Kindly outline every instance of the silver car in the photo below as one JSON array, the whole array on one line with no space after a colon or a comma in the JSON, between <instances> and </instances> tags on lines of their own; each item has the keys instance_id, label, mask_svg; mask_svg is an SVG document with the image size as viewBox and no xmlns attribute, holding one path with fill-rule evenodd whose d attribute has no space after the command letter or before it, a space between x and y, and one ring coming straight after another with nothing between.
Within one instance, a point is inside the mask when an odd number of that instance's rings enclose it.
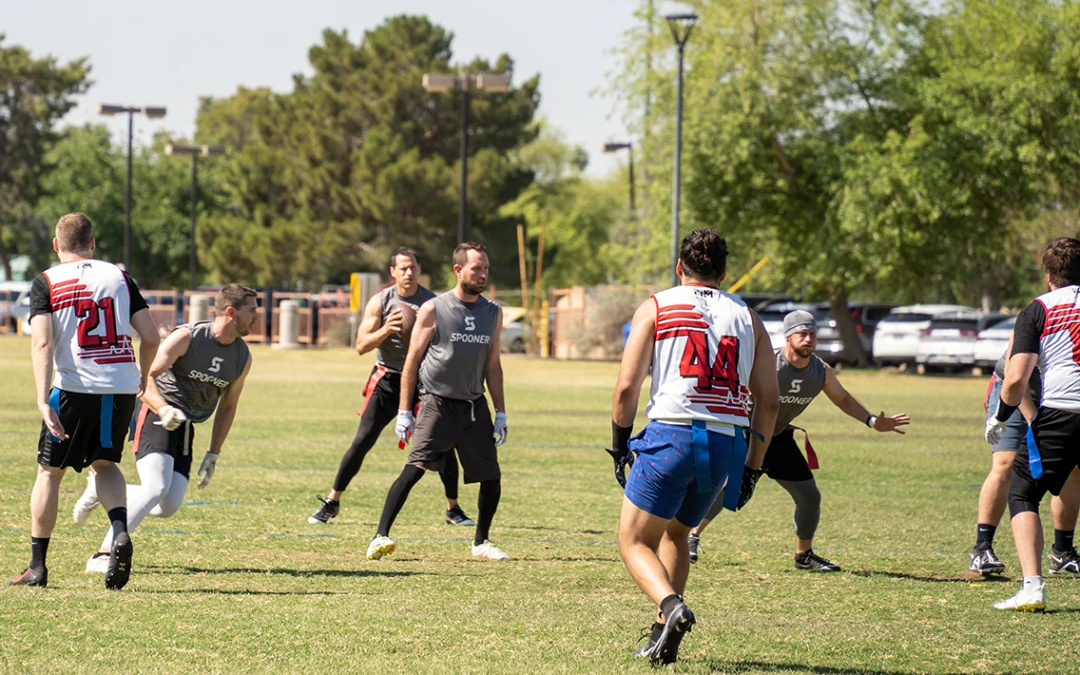
<instances>
[{"instance_id":1,"label":"silver car","mask_svg":"<svg viewBox=\"0 0 1080 675\"><path fill-rule=\"evenodd\" d=\"M974 362L976 366L983 368L993 368L1005 351L1012 334L1016 319L1012 317L998 322L979 332L976 341L974 353Z\"/></svg>"},{"instance_id":2,"label":"silver car","mask_svg":"<svg viewBox=\"0 0 1080 675\"><path fill-rule=\"evenodd\" d=\"M872 343L872 352L874 360L880 365L895 365L915 363L923 331L929 328L932 319L939 314L961 311L976 312L973 308L958 305L938 304L916 304L895 308L877 324Z\"/></svg>"},{"instance_id":3,"label":"silver car","mask_svg":"<svg viewBox=\"0 0 1080 675\"><path fill-rule=\"evenodd\" d=\"M916 358L920 373L935 370L953 371L975 366L975 347L980 330L1010 317L1002 314L986 314L976 311L959 311L936 315L931 321L929 327L922 331Z\"/></svg>"}]
</instances>

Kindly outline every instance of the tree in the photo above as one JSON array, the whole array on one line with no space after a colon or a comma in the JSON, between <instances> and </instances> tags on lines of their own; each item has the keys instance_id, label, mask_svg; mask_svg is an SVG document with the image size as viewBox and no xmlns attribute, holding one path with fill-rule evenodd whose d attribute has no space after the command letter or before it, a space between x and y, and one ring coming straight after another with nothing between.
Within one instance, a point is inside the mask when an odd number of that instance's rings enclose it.
<instances>
[{"instance_id":1,"label":"tree","mask_svg":"<svg viewBox=\"0 0 1080 675\"><path fill-rule=\"evenodd\" d=\"M3 224L18 220L25 223L42 193L40 179L51 168L44 157L56 139L55 125L75 104L73 97L86 91L90 83L88 79L90 69L86 59L77 59L61 66L54 57L34 59L27 50L19 46L7 47L3 45L4 35L0 32L0 261L8 278L11 278L10 255L26 250L31 240L27 228L11 229Z\"/></svg>"}]
</instances>

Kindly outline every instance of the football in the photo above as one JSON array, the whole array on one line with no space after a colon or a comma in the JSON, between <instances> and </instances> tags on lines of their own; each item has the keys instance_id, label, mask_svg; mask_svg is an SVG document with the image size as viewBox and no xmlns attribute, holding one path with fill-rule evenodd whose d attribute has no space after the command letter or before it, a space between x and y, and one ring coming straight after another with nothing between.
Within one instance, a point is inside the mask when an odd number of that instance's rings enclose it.
<instances>
[{"instance_id":1,"label":"football","mask_svg":"<svg viewBox=\"0 0 1080 675\"><path fill-rule=\"evenodd\" d=\"M406 343L411 335L416 318L416 311L410 306L403 304L398 304L396 310L401 312L402 316L402 328L399 334Z\"/></svg>"}]
</instances>

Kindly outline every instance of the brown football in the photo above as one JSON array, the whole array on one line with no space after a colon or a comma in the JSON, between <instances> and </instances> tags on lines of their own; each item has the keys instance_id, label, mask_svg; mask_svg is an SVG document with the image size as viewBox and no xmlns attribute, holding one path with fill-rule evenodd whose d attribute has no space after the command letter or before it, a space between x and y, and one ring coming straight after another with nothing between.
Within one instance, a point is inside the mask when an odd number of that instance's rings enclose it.
<instances>
[{"instance_id":1,"label":"brown football","mask_svg":"<svg viewBox=\"0 0 1080 675\"><path fill-rule=\"evenodd\" d=\"M402 313L402 328L400 334L403 340L408 341L411 335L416 318L416 311L410 306L402 304L398 304L397 309Z\"/></svg>"}]
</instances>

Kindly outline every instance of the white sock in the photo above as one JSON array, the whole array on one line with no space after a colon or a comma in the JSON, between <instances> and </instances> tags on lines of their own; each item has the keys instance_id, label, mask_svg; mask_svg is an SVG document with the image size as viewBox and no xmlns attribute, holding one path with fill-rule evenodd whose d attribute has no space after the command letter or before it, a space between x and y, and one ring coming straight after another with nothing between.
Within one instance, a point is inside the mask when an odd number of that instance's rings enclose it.
<instances>
[{"instance_id":1,"label":"white sock","mask_svg":"<svg viewBox=\"0 0 1080 675\"><path fill-rule=\"evenodd\" d=\"M1035 575L1031 576L1023 576L1023 590L1029 590L1036 589L1044 584L1043 583L1041 575Z\"/></svg>"}]
</instances>

